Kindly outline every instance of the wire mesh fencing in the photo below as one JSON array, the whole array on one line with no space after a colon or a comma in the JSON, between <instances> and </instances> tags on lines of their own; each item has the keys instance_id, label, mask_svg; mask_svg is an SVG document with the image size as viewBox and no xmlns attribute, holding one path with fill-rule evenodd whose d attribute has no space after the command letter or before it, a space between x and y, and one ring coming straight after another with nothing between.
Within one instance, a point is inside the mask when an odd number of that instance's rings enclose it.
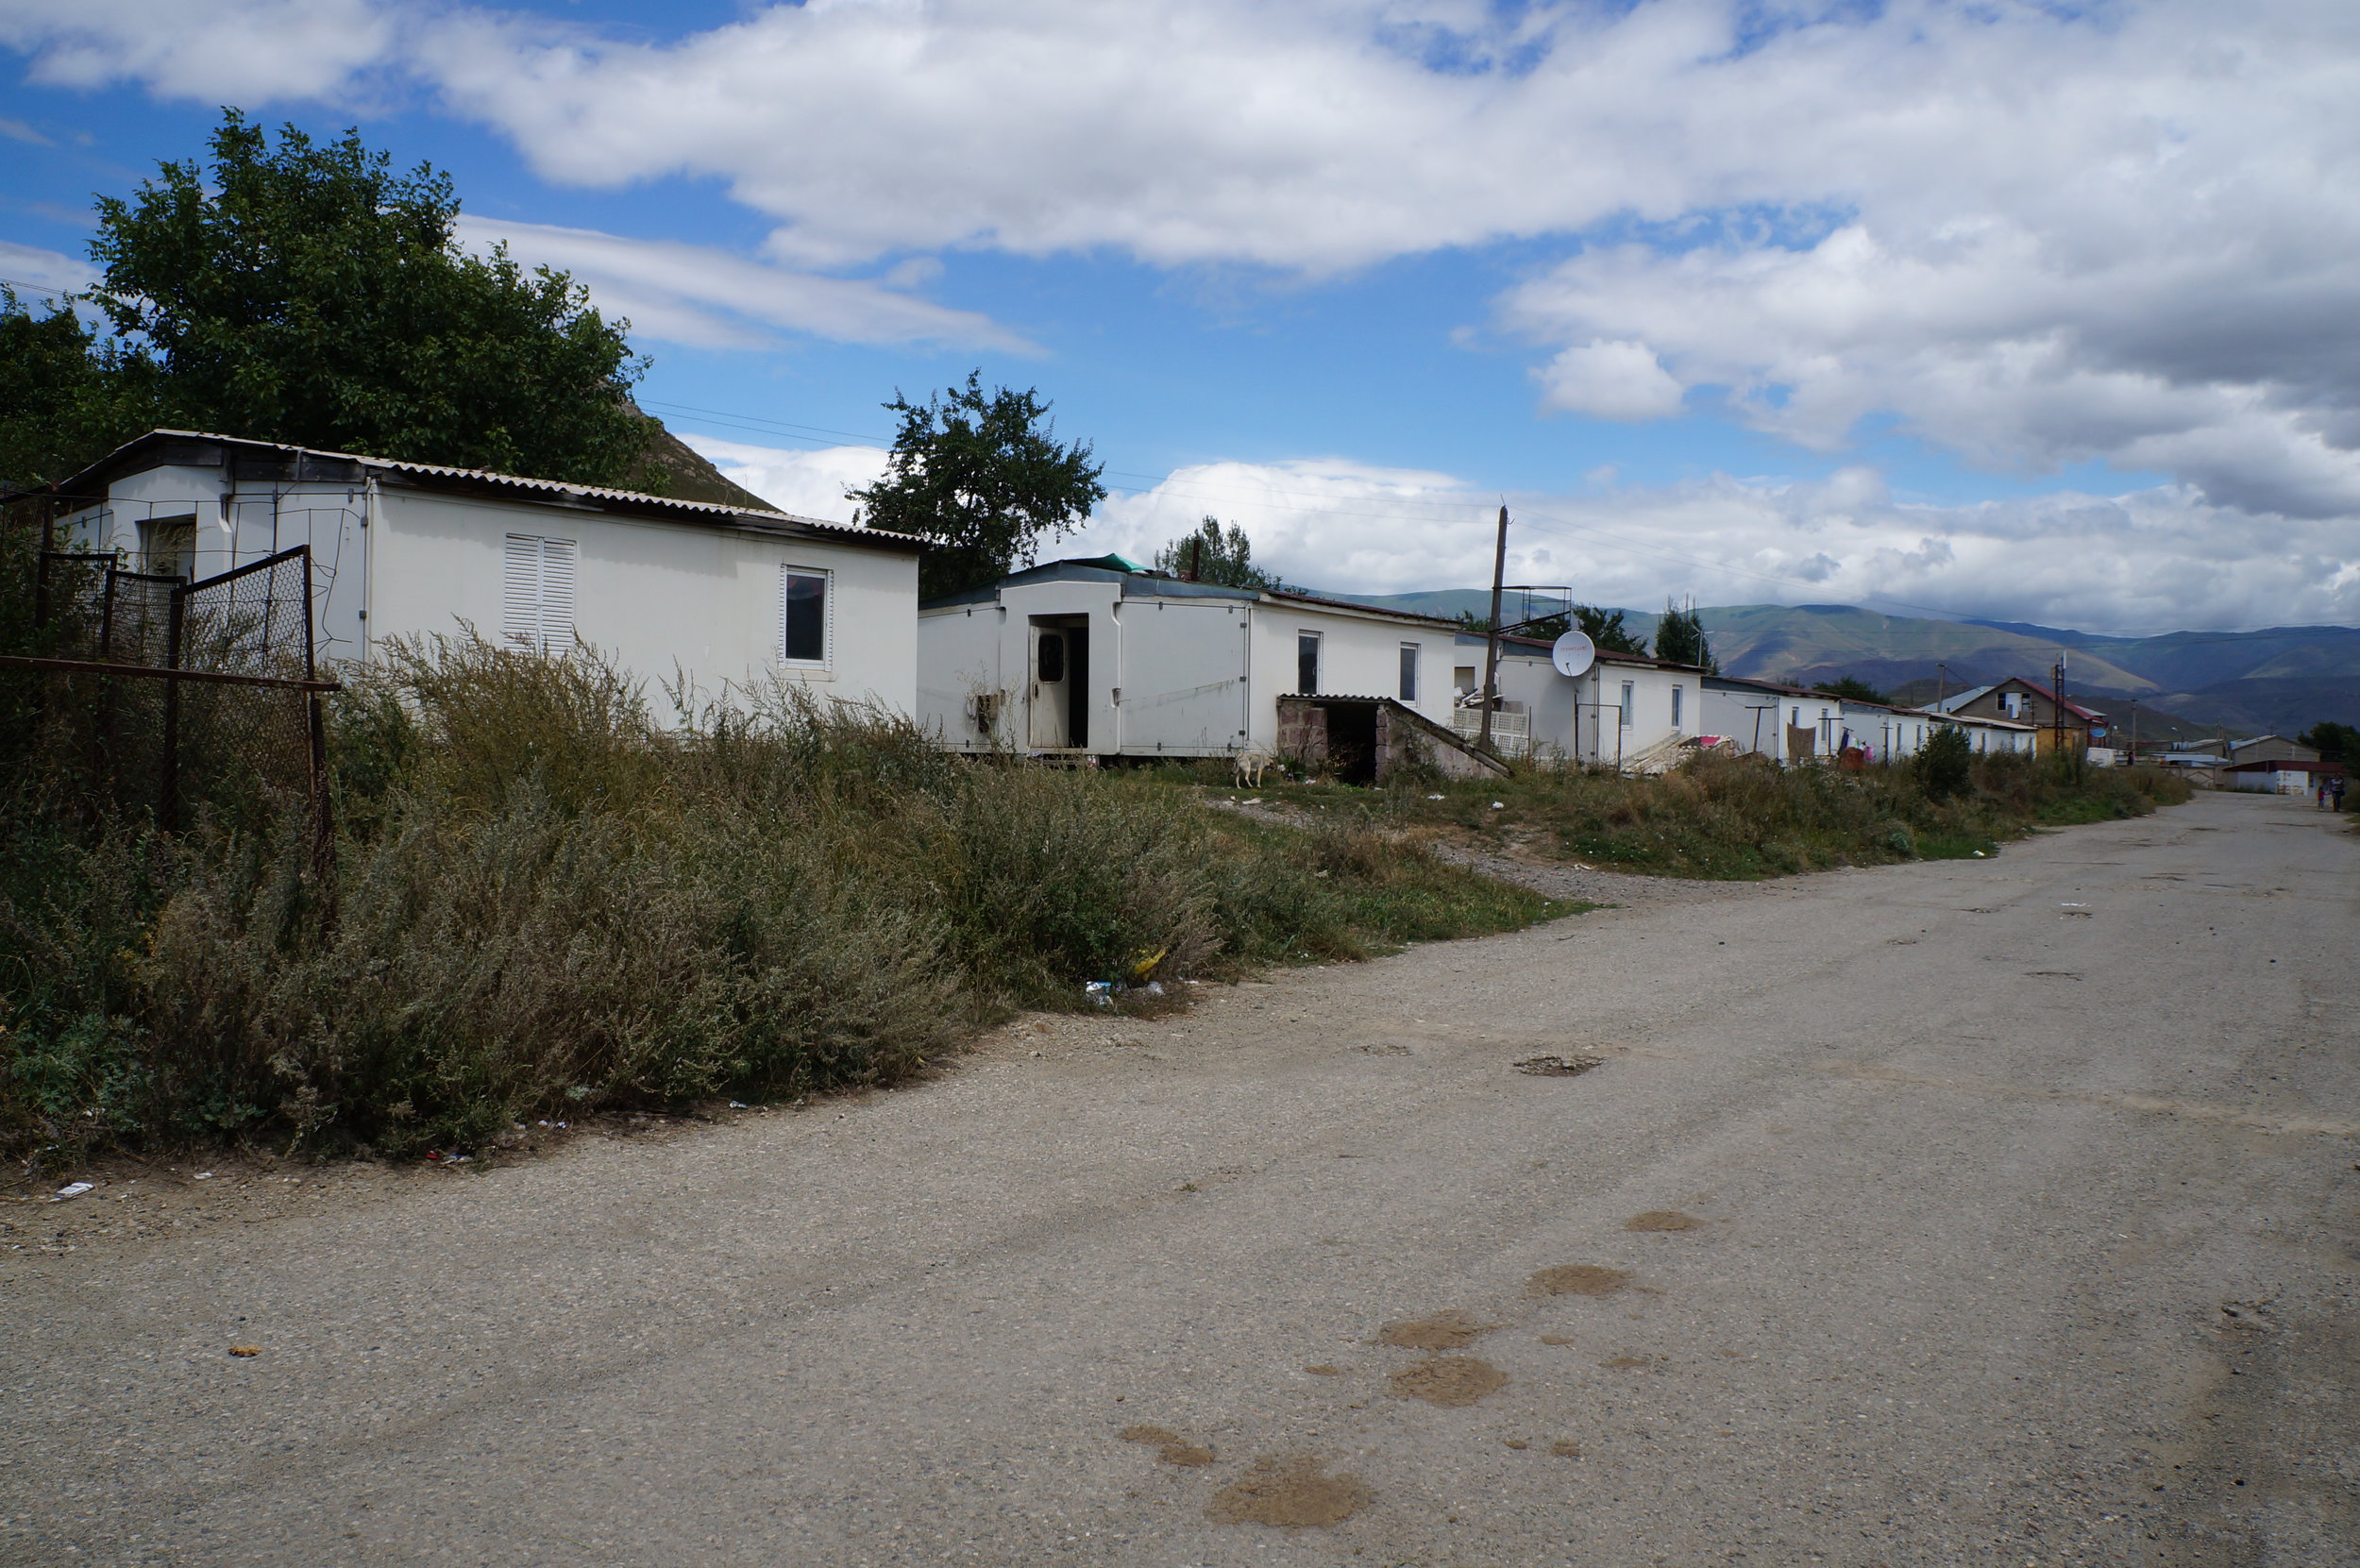
<instances>
[{"instance_id":1,"label":"wire mesh fencing","mask_svg":"<svg viewBox=\"0 0 2360 1568\"><path fill-rule=\"evenodd\" d=\"M337 683L317 678L311 558L302 545L199 581L127 570L114 555L43 550L38 565L34 610L43 653L0 659L9 674L43 683L32 709L47 785L76 798L84 812L147 808L167 832L184 827L197 808L256 826L297 807L305 814L315 868L325 871L331 845L324 698Z\"/></svg>"}]
</instances>

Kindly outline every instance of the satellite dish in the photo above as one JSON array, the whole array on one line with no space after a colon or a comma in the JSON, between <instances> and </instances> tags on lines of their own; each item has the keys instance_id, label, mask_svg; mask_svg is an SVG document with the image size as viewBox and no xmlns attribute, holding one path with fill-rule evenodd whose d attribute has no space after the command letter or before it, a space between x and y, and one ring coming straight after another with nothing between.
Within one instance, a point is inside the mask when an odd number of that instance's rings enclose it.
<instances>
[{"instance_id":1,"label":"satellite dish","mask_svg":"<svg viewBox=\"0 0 2360 1568\"><path fill-rule=\"evenodd\" d=\"M1553 643L1551 657L1554 667L1561 674L1569 678L1576 678L1590 670L1595 657L1595 648L1591 638L1580 630L1569 630Z\"/></svg>"}]
</instances>

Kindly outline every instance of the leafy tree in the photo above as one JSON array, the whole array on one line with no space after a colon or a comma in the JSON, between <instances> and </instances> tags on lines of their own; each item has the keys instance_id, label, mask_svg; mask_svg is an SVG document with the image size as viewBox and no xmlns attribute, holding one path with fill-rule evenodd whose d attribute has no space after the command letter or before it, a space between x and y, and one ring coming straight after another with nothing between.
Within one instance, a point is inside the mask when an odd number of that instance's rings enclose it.
<instances>
[{"instance_id":1,"label":"leafy tree","mask_svg":"<svg viewBox=\"0 0 2360 1568\"><path fill-rule=\"evenodd\" d=\"M2342 763L2348 766L2360 765L2360 728L2335 721L2321 721L2294 737L2298 742L2317 750L2323 761Z\"/></svg>"},{"instance_id":2,"label":"leafy tree","mask_svg":"<svg viewBox=\"0 0 2360 1568\"><path fill-rule=\"evenodd\" d=\"M913 404L901 395L883 406L900 415L901 423L885 475L868 488L848 490L869 526L934 539L939 547L921 557L919 589L925 599L987 584L1033 562L1042 534L1056 538L1079 526L1105 492L1089 443L1058 444L1037 389L983 391L979 372L971 372L964 387L954 386L924 404Z\"/></svg>"},{"instance_id":3,"label":"leafy tree","mask_svg":"<svg viewBox=\"0 0 2360 1568\"><path fill-rule=\"evenodd\" d=\"M1913 759L1921 786L1930 799L1943 800L1967 794L1972 788L1973 749L1963 728L1947 723L1936 726Z\"/></svg>"},{"instance_id":4,"label":"leafy tree","mask_svg":"<svg viewBox=\"0 0 2360 1568\"><path fill-rule=\"evenodd\" d=\"M1656 630L1655 656L1674 664L1700 667L1711 673L1718 673L1719 666L1712 653L1699 616L1692 605L1677 608L1669 599Z\"/></svg>"},{"instance_id":5,"label":"leafy tree","mask_svg":"<svg viewBox=\"0 0 2360 1568\"><path fill-rule=\"evenodd\" d=\"M0 285L0 488L27 487L60 476L144 430L168 421L153 360L139 352L99 343L91 328L65 302L54 306L36 316L12 290Z\"/></svg>"},{"instance_id":6,"label":"leafy tree","mask_svg":"<svg viewBox=\"0 0 2360 1568\"><path fill-rule=\"evenodd\" d=\"M1197 531L1174 540L1155 552L1154 566L1177 576L1222 585L1274 591L1288 591L1286 584L1273 575L1253 564L1250 539L1235 523L1224 529L1219 520L1207 514Z\"/></svg>"},{"instance_id":7,"label":"leafy tree","mask_svg":"<svg viewBox=\"0 0 2360 1568\"><path fill-rule=\"evenodd\" d=\"M1647 651L1645 641L1625 624L1626 612L1619 609L1610 611L1596 606L1576 605L1574 612L1575 619L1599 650L1644 655Z\"/></svg>"},{"instance_id":8,"label":"leafy tree","mask_svg":"<svg viewBox=\"0 0 2360 1568\"><path fill-rule=\"evenodd\" d=\"M134 413L168 413L173 422L240 436L591 483L642 483L649 423L632 407L627 392L645 365L630 353L623 322L606 322L565 273L524 269L498 247L487 257L462 252L452 236L459 207L447 177L426 165L398 177L353 133L321 145L290 126L270 139L230 110L210 140L211 164L166 160L128 201L102 197L92 254L104 275L89 296L120 336L110 345L83 340L80 365L73 364L64 326L13 312L5 329L8 375L38 383L34 405L93 410L42 446L41 415L13 398L0 415L14 467L50 478L90 460L137 427Z\"/></svg>"},{"instance_id":9,"label":"leafy tree","mask_svg":"<svg viewBox=\"0 0 2360 1568\"><path fill-rule=\"evenodd\" d=\"M1860 678L1846 675L1830 682L1817 683L1811 688L1814 691L1853 700L1888 705L1893 705L1893 699Z\"/></svg>"}]
</instances>

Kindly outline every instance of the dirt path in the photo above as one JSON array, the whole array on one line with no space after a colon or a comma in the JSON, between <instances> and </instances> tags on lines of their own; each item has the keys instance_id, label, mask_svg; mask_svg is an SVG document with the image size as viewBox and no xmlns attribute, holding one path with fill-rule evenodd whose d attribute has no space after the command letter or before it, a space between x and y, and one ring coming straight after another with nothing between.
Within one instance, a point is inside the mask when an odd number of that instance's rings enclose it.
<instances>
[{"instance_id":1,"label":"dirt path","mask_svg":"<svg viewBox=\"0 0 2360 1568\"><path fill-rule=\"evenodd\" d=\"M516 1169L428 1177L264 1218L0 1256L0 1562L37 1564L1076 1564L2322 1563L2350 1561L2360 1521L2353 1472L2360 971L2351 961L2360 847L2293 802L2212 796L2155 818L2043 836L1995 858L1844 873L1615 911L1219 993L1184 1019L1030 1022L919 1088L654 1139L590 1142ZM1577 1077L1515 1071L1541 1053L1604 1057Z\"/></svg>"}]
</instances>

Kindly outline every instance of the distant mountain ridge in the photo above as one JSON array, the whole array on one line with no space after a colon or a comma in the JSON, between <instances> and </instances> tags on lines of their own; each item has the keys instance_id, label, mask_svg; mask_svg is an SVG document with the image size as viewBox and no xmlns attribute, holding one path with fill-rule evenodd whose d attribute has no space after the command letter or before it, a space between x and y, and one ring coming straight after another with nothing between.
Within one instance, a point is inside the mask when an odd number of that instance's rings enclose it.
<instances>
[{"instance_id":1,"label":"distant mountain ridge","mask_svg":"<svg viewBox=\"0 0 2360 1568\"><path fill-rule=\"evenodd\" d=\"M1951 691L2019 676L2046 683L2060 649L2065 650L2067 695L2101 707L2135 699L2142 711L2176 715L2192 730L2293 733L2323 719L2360 724L2360 627L2319 626L2126 637L2024 623L1896 616L1843 605L1740 605L1699 610L1719 663L1729 674L1805 685L1847 675L1925 700L1939 678ZM1489 611L1488 589L1451 589L1389 596L1334 595L1330 597L1445 616ZM1631 629L1652 639L1656 613L1626 610ZM2142 722L2142 735L2171 732L2172 725Z\"/></svg>"}]
</instances>

